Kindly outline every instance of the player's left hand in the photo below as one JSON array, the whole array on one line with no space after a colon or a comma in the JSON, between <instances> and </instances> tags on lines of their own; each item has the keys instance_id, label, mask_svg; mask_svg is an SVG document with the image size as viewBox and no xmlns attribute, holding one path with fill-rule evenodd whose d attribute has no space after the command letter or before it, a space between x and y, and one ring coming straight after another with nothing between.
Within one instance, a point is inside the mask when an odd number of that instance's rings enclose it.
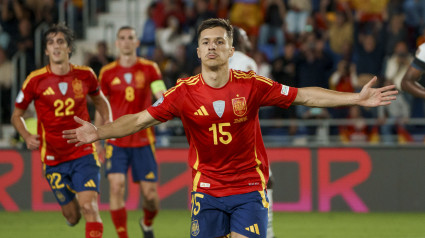
<instances>
[{"instance_id":1,"label":"player's left hand","mask_svg":"<svg viewBox=\"0 0 425 238\"><path fill-rule=\"evenodd\" d=\"M77 147L83 145L83 144L92 143L95 141L99 140L99 136L97 130L97 128L92 124L76 116L74 116L74 120L78 123L82 125L82 126L76 129L67 130L63 131L63 138L68 139L66 143L77 143L75 146Z\"/></svg>"},{"instance_id":2,"label":"player's left hand","mask_svg":"<svg viewBox=\"0 0 425 238\"><path fill-rule=\"evenodd\" d=\"M372 88L372 85L377 82L377 78L375 75L368 83L364 85L360 93L359 94L359 105L367 107L372 107L388 105L392 102L390 101L396 100L396 96L395 96L398 92L399 91L395 90L395 85L383 86L385 87L377 88Z\"/></svg>"}]
</instances>

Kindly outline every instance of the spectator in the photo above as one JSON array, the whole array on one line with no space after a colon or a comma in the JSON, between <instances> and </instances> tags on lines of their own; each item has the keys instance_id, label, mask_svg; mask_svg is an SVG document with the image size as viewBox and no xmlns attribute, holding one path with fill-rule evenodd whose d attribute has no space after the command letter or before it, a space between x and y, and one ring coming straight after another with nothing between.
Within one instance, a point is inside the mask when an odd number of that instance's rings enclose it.
<instances>
[{"instance_id":1,"label":"spectator","mask_svg":"<svg viewBox=\"0 0 425 238\"><path fill-rule=\"evenodd\" d=\"M288 0L288 10L286 15L287 31L290 40L296 39L298 35L303 35L306 31L310 31L310 29L306 29L307 24L307 20L312 10L311 0Z\"/></svg>"},{"instance_id":2,"label":"spectator","mask_svg":"<svg viewBox=\"0 0 425 238\"><path fill-rule=\"evenodd\" d=\"M272 61L278 57L281 56L285 41L284 34L284 28L283 21L285 14L285 7L282 0L266 0L266 10L264 22L260 27L260 31L258 39L258 47L260 51L266 53L268 60Z\"/></svg>"},{"instance_id":3,"label":"spectator","mask_svg":"<svg viewBox=\"0 0 425 238\"><path fill-rule=\"evenodd\" d=\"M337 69L331 76L329 81L329 85L330 89L342 92L354 92L358 90L359 86L355 63L354 65L352 62L351 64L345 60L341 60L338 64ZM341 107L339 108L335 108L332 110L330 110L333 118L348 118L349 108L345 107Z\"/></svg>"},{"instance_id":4,"label":"spectator","mask_svg":"<svg viewBox=\"0 0 425 238\"><path fill-rule=\"evenodd\" d=\"M138 51L138 55L140 56L144 55L143 56L149 59L152 59L153 57L154 50L156 46L156 26L154 20L154 13L156 5L155 1L148 6L147 11L147 18L144 24L142 35L139 37L140 45Z\"/></svg>"},{"instance_id":5,"label":"spectator","mask_svg":"<svg viewBox=\"0 0 425 238\"><path fill-rule=\"evenodd\" d=\"M104 41L99 41L97 44L97 53L92 54L88 57L88 61L84 64L92 68L96 75L99 75L100 71L101 68L105 65L113 61L114 61L114 57L108 54L108 47L106 42Z\"/></svg>"},{"instance_id":6,"label":"spectator","mask_svg":"<svg viewBox=\"0 0 425 238\"><path fill-rule=\"evenodd\" d=\"M408 36L406 28L404 24L404 20L405 18L403 14L395 14L389 21L388 28L384 30L386 30L386 37L385 35L386 44L385 55L388 56L392 54L393 54L394 47L395 49L397 43L402 41L407 42L407 36Z\"/></svg>"},{"instance_id":7,"label":"spectator","mask_svg":"<svg viewBox=\"0 0 425 238\"><path fill-rule=\"evenodd\" d=\"M2 117L0 121L9 123L9 121L11 114L10 102L11 98L11 94L12 74L13 68L11 63L8 59L6 53L4 49L0 47L0 76L1 74L0 81L0 89L1 95L0 93L1 101L1 113Z\"/></svg>"},{"instance_id":8,"label":"spectator","mask_svg":"<svg viewBox=\"0 0 425 238\"><path fill-rule=\"evenodd\" d=\"M260 0L234 0L230 12L230 16L229 16L231 23L245 30L253 43L256 41L252 39L257 37L260 25L263 21L263 17L262 12L260 6Z\"/></svg>"}]
</instances>

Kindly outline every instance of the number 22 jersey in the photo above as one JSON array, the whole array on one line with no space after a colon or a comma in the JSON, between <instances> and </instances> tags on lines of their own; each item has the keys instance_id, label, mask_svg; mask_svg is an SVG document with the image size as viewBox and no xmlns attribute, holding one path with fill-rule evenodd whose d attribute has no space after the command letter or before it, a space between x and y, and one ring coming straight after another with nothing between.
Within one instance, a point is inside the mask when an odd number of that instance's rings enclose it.
<instances>
[{"instance_id":1,"label":"number 22 jersey","mask_svg":"<svg viewBox=\"0 0 425 238\"><path fill-rule=\"evenodd\" d=\"M31 101L34 101L37 117L37 131L40 136L40 149L42 162L50 166L53 166L63 162L76 159L91 153L93 153L93 144L87 144L76 148L74 144L68 144L66 139L62 138L62 131L79 127L80 126L72 117L77 116L87 121L90 120L87 108L87 102L86 98L87 94L94 95L99 95L99 90L98 83L95 75L91 68L84 66L78 66L70 64L70 72L64 75L56 75L51 71L49 66L33 71L27 78L24 83L21 90L16 99L15 106L21 109L26 110Z\"/></svg>"},{"instance_id":2,"label":"number 22 jersey","mask_svg":"<svg viewBox=\"0 0 425 238\"><path fill-rule=\"evenodd\" d=\"M246 193L265 189L268 178L268 161L262 138L258 116L259 108L263 106L273 105L285 108L289 107L297 95L297 89L283 85L261 76L256 75L253 71L245 72L230 69L229 82L221 88L213 88L207 85L200 74L189 78L178 80L177 85L164 93L163 101L158 101L146 110L156 119L163 122L176 117L181 118L189 144L189 166L193 168L192 176L193 180L193 191L202 192L217 197Z\"/></svg>"}]
</instances>

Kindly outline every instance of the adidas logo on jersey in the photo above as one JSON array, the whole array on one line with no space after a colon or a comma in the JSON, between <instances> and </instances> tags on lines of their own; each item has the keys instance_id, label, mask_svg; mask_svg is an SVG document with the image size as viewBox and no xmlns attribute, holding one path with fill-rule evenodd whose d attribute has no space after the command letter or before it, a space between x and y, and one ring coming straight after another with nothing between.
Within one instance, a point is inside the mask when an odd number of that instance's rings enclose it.
<instances>
[{"instance_id":1,"label":"adidas logo on jersey","mask_svg":"<svg viewBox=\"0 0 425 238\"><path fill-rule=\"evenodd\" d=\"M258 226L259 225L256 224L252 225L248 227L245 228L245 230L249 231L258 235L260 235Z\"/></svg>"},{"instance_id":2,"label":"adidas logo on jersey","mask_svg":"<svg viewBox=\"0 0 425 238\"><path fill-rule=\"evenodd\" d=\"M194 111L194 115L207 116L209 115L204 106L201 106L195 113Z\"/></svg>"},{"instance_id":3,"label":"adidas logo on jersey","mask_svg":"<svg viewBox=\"0 0 425 238\"><path fill-rule=\"evenodd\" d=\"M43 93L43 95L47 96L48 95L55 95L55 93L51 87L48 87Z\"/></svg>"},{"instance_id":4,"label":"adidas logo on jersey","mask_svg":"<svg viewBox=\"0 0 425 238\"><path fill-rule=\"evenodd\" d=\"M148 173L145 177L147 179L155 179L155 175L152 171Z\"/></svg>"},{"instance_id":5,"label":"adidas logo on jersey","mask_svg":"<svg viewBox=\"0 0 425 238\"><path fill-rule=\"evenodd\" d=\"M86 184L85 182L84 187L91 187L95 188L96 186L96 185L92 179L90 179Z\"/></svg>"},{"instance_id":6,"label":"adidas logo on jersey","mask_svg":"<svg viewBox=\"0 0 425 238\"><path fill-rule=\"evenodd\" d=\"M117 85L121 84L121 82L119 78L117 77L116 77L112 80L111 85Z\"/></svg>"}]
</instances>

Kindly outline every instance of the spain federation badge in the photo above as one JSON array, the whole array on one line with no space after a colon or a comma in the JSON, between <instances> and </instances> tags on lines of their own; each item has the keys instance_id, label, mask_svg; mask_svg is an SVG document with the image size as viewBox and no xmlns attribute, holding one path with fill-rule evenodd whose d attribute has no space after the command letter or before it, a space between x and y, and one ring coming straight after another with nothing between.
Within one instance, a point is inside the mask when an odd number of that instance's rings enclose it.
<instances>
[{"instance_id":1,"label":"spain federation badge","mask_svg":"<svg viewBox=\"0 0 425 238\"><path fill-rule=\"evenodd\" d=\"M232 103L233 109L235 115L240 117L245 115L247 111L247 107L245 97L238 97L240 98L236 98L232 99Z\"/></svg>"}]
</instances>

